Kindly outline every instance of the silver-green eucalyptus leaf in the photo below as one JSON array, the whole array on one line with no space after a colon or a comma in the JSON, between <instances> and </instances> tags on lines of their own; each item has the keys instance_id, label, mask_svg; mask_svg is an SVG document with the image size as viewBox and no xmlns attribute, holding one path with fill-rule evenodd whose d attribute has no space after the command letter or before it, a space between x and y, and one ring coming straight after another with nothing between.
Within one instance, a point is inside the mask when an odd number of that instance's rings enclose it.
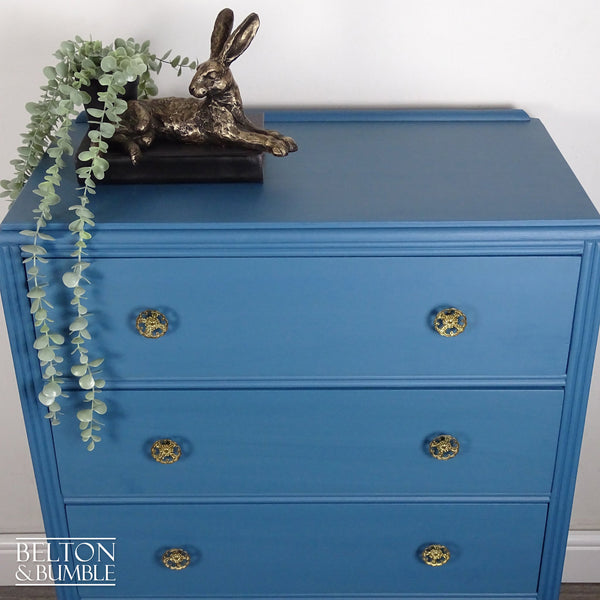
<instances>
[{"instance_id":1,"label":"silver-green eucalyptus leaf","mask_svg":"<svg viewBox=\"0 0 600 600\"><path fill-rule=\"evenodd\" d=\"M51 405L54 401L54 397L48 396L47 396L41 392L38 395L38 399L40 403L47 407Z\"/></svg>"},{"instance_id":2,"label":"silver-green eucalyptus leaf","mask_svg":"<svg viewBox=\"0 0 600 600\"><path fill-rule=\"evenodd\" d=\"M42 363L46 363L54 360L56 356L55 351L50 348L44 348L38 351L38 358Z\"/></svg>"},{"instance_id":3,"label":"silver-green eucalyptus leaf","mask_svg":"<svg viewBox=\"0 0 600 600\"><path fill-rule=\"evenodd\" d=\"M76 377L83 377L87 372L87 367L84 365L77 364L79 365L73 365L71 368L71 373Z\"/></svg>"},{"instance_id":4,"label":"silver-green eucalyptus leaf","mask_svg":"<svg viewBox=\"0 0 600 600\"><path fill-rule=\"evenodd\" d=\"M80 422L84 423L88 423L92 421L93 416L93 412L92 409L82 409L77 412L77 418Z\"/></svg>"},{"instance_id":5,"label":"silver-green eucalyptus leaf","mask_svg":"<svg viewBox=\"0 0 600 600\"><path fill-rule=\"evenodd\" d=\"M80 377L78 381L81 388L85 390L89 390L93 388L94 388L95 382L94 378L91 373L88 373L82 377Z\"/></svg>"},{"instance_id":6,"label":"silver-green eucalyptus leaf","mask_svg":"<svg viewBox=\"0 0 600 600\"><path fill-rule=\"evenodd\" d=\"M44 288L40 286L35 286L27 293L27 297L31 299L40 299L46 296L46 292Z\"/></svg>"},{"instance_id":7,"label":"silver-green eucalyptus leaf","mask_svg":"<svg viewBox=\"0 0 600 600\"><path fill-rule=\"evenodd\" d=\"M49 346L50 342L50 338L48 334L37 337L33 344L33 348L37 350L40 350Z\"/></svg>"},{"instance_id":8,"label":"silver-green eucalyptus leaf","mask_svg":"<svg viewBox=\"0 0 600 600\"><path fill-rule=\"evenodd\" d=\"M88 327L88 320L83 317L77 317L69 326L70 331L81 331Z\"/></svg>"},{"instance_id":9,"label":"silver-green eucalyptus leaf","mask_svg":"<svg viewBox=\"0 0 600 600\"><path fill-rule=\"evenodd\" d=\"M61 395L62 391L60 385L53 381L52 381L45 384L42 390L42 393L45 397L54 398Z\"/></svg>"},{"instance_id":10,"label":"silver-green eucalyptus leaf","mask_svg":"<svg viewBox=\"0 0 600 600\"><path fill-rule=\"evenodd\" d=\"M74 288L78 286L81 276L77 274L72 271L68 271L63 274L62 279L64 285L68 288Z\"/></svg>"}]
</instances>

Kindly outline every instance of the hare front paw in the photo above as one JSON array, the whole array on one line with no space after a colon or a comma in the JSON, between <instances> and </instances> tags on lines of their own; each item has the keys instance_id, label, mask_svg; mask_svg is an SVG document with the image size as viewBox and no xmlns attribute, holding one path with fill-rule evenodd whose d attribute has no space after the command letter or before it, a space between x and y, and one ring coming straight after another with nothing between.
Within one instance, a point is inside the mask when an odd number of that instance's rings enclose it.
<instances>
[{"instance_id":1,"label":"hare front paw","mask_svg":"<svg viewBox=\"0 0 600 600\"><path fill-rule=\"evenodd\" d=\"M286 144L289 152L294 152L298 150L298 146L294 139L288 136L282 136L281 138Z\"/></svg>"},{"instance_id":2,"label":"hare front paw","mask_svg":"<svg viewBox=\"0 0 600 600\"><path fill-rule=\"evenodd\" d=\"M288 153L296 151L298 147L295 141L290 137L279 135L277 136L272 136L267 148L273 155L280 157L286 156Z\"/></svg>"},{"instance_id":3,"label":"hare front paw","mask_svg":"<svg viewBox=\"0 0 600 600\"><path fill-rule=\"evenodd\" d=\"M282 157L286 156L289 152L288 146L284 141L280 140L276 140L270 144L268 148L273 155L278 157Z\"/></svg>"},{"instance_id":4,"label":"hare front paw","mask_svg":"<svg viewBox=\"0 0 600 600\"><path fill-rule=\"evenodd\" d=\"M276 140L283 142L287 148L287 152L294 152L298 150L297 144L293 138L284 135L277 131L273 130L267 130L267 134Z\"/></svg>"}]
</instances>

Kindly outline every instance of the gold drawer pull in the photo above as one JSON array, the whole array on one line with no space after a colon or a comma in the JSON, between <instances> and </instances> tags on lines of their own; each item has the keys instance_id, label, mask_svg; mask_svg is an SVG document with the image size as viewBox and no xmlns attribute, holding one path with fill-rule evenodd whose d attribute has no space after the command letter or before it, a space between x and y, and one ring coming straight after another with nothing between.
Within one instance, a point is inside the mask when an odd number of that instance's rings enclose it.
<instances>
[{"instance_id":1,"label":"gold drawer pull","mask_svg":"<svg viewBox=\"0 0 600 600\"><path fill-rule=\"evenodd\" d=\"M136 329L144 338L155 339L161 337L168 331L168 321L165 315L157 310L148 309L140 312L136 319Z\"/></svg>"},{"instance_id":2,"label":"gold drawer pull","mask_svg":"<svg viewBox=\"0 0 600 600\"><path fill-rule=\"evenodd\" d=\"M441 434L429 442L429 452L434 459L445 461L453 458L458 454L460 447L458 440L454 436L446 434Z\"/></svg>"},{"instance_id":3,"label":"gold drawer pull","mask_svg":"<svg viewBox=\"0 0 600 600\"><path fill-rule=\"evenodd\" d=\"M422 559L428 566L438 567L447 563L450 559L450 554L449 550L446 546L438 544L432 544L425 548L422 553Z\"/></svg>"},{"instance_id":4,"label":"gold drawer pull","mask_svg":"<svg viewBox=\"0 0 600 600\"><path fill-rule=\"evenodd\" d=\"M161 439L156 441L155 441L151 448L151 455L154 460L162 464L171 464L176 462L180 459L182 452L181 447L174 441L170 439Z\"/></svg>"},{"instance_id":5,"label":"gold drawer pull","mask_svg":"<svg viewBox=\"0 0 600 600\"><path fill-rule=\"evenodd\" d=\"M191 558L188 552L180 548L173 548L164 552L162 556L162 561L164 566L172 570L183 570L190 564Z\"/></svg>"},{"instance_id":6,"label":"gold drawer pull","mask_svg":"<svg viewBox=\"0 0 600 600\"><path fill-rule=\"evenodd\" d=\"M467 325L467 317L463 312L455 308L447 308L438 312L434 320L434 328L441 336L448 337L453 337L458 335L464 331Z\"/></svg>"}]
</instances>

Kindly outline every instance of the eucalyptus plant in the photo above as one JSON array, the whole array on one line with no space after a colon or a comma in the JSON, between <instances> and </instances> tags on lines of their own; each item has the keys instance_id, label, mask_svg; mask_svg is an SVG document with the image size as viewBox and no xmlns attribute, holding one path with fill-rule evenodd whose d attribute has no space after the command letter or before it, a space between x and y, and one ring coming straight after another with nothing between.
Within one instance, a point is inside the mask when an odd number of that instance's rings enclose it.
<instances>
[{"instance_id":1,"label":"eucalyptus plant","mask_svg":"<svg viewBox=\"0 0 600 600\"><path fill-rule=\"evenodd\" d=\"M93 81L99 82L98 108L87 108L89 147L78 155L81 165L76 172L82 184L78 189L78 202L67 208L74 213L69 228L74 237L73 261L69 270L62 275L62 282L72 293L73 316L68 333L76 361L70 369L84 393L85 407L77 412L81 436L90 452L101 439L97 432L103 427L98 417L106 413L107 405L99 397L105 384L99 373L104 357L89 356L88 345L92 338L89 328L90 315L85 305L86 291L92 283L87 274L90 263L86 253L96 219L90 207L96 188L96 182L103 179L110 165L104 156L128 103L123 99L126 83L137 81L139 97L155 96L158 90L151 75L159 73L163 64L168 64L181 74L184 67L195 68L196 63L180 56L169 59L170 51L160 58L151 52L149 42L139 43L132 39L117 39L110 45L76 36L74 40L64 41L54 55L59 62L43 69L46 80L39 101L25 104L30 118L15 160L11 161L15 171L13 180L1 180L2 196L15 200L45 153L53 160L46 170L42 181L33 192L39 197L39 204L33 211L33 227L21 232L28 242L21 246L28 277L30 308L36 329L35 349L41 366L44 384L38 395L39 401L48 408L47 417L54 426L59 423L60 399L66 396L61 366L65 336L55 329L51 314L53 308L47 298L48 279L42 266L47 262L44 242L54 240L44 229L52 217L52 208L61 202L60 194L61 172L74 151L71 135L73 120L83 106L91 102L89 88Z\"/></svg>"}]
</instances>

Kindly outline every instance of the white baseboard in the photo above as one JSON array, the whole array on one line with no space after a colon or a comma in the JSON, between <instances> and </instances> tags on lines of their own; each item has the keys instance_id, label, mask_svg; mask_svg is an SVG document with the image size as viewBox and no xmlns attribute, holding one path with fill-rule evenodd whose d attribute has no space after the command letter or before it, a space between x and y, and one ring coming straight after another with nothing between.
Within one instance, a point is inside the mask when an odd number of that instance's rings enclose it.
<instances>
[{"instance_id":1,"label":"white baseboard","mask_svg":"<svg viewBox=\"0 0 600 600\"><path fill-rule=\"evenodd\" d=\"M567 550L562 580L571 583L600 583L600 530L593 531L570 531L568 539Z\"/></svg>"},{"instance_id":2,"label":"white baseboard","mask_svg":"<svg viewBox=\"0 0 600 600\"><path fill-rule=\"evenodd\" d=\"M563 576L563 582L576 583L600 583L600 530L598 531L570 531L569 536ZM28 534L0 534L0 586L11 586L15 585L16 537L43 537L44 533L36 534L26 533Z\"/></svg>"},{"instance_id":3,"label":"white baseboard","mask_svg":"<svg viewBox=\"0 0 600 600\"><path fill-rule=\"evenodd\" d=\"M16 559L17 545L16 539L24 537L35 538L43 538L45 533L25 533L23 534L0 534L0 586L14 586L16 582L15 574L17 561Z\"/></svg>"}]
</instances>

